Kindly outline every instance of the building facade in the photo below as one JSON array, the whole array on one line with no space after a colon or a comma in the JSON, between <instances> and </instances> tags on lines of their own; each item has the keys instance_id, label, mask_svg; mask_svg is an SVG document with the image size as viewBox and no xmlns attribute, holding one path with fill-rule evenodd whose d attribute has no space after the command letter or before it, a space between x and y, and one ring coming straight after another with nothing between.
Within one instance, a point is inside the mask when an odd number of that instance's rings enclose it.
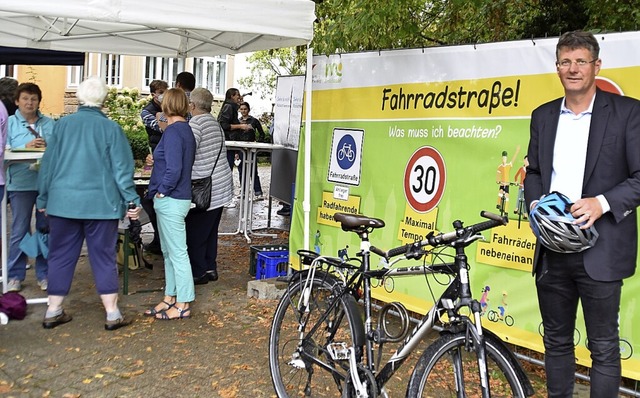
<instances>
[{"instance_id":1,"label":"building facade","mask_svg":"<svg viewBox=\"0 0 640 398\"><path fill-rule=\"evenodd\" d=\"M43 99L41 103L41 111L47 115L58 116L74 112L77 107L75 92L79 84L87 76L101 76L108 86L122 88L137 88L144 94L149 94L149 83L155 79L167 81L170 87L174 86L175 76L182 71L192 72L196 78L196 87L205 87L213 93L215 102L222 102L227 88L231 87L233 80L234 56L222 56L198 58L170 58L87 53L84 66L40 66L18 65L0 65L0 77L8 76L16 78L20 82L33 82L39 85L43 93Z\"/></svg>"}]
</instances>

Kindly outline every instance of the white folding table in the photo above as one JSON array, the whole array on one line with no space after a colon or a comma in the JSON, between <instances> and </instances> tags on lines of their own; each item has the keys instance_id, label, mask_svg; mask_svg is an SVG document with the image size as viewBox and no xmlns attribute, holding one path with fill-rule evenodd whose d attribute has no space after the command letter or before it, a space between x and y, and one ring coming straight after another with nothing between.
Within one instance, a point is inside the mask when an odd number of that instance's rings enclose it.
<instances>
[{"instance_id":1,"label":"white folding table","mask_svg":"<svg viewBox=\"0 0 640 398\"><path fill-rule=\"evenodd\" d=\"M8 281L7 256L8 252L7 243L7 194L6 187L2 199L1 211L2 217L1 229L2 237L1 241L2 253L1 257L2 263L2 292L6 294ZM34 163L43 157L43 151L17 150L12 150L6 149L4 153L4 161L5 171L12 163ZM35 298L27 299L27 304L47 303L47 297L42 298Z\"/></svg>"},{"instance_id":2,"label":"white folding table","mask_svg":"<svg viewBox=\"0 0 640 398\"><path fill-rule=\"evenodd\" d=\"M252 229L253 186L256 175L257 156L258 152L271 152L275 149L281 149L285 146L267 143L236 141L225 141L227 150L240 150L243 154L242 173L240 201L238 211L239 213L238 226L237 230L233 232L222 232L221 235L233 235L243 233L248 243L252 242L249 234L275 237L275 234L265 234L254 232Z\"/></svg>"}]
</instances>

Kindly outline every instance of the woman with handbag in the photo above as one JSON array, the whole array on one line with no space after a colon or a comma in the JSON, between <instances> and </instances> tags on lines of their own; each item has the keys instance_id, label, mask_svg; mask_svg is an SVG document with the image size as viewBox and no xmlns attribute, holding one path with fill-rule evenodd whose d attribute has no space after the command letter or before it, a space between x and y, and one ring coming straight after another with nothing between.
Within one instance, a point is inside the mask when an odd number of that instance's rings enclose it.
<instances>
[{"instance_id":1,"label":"woman with handbag","mask_svg":"<svg viewBox=\"0 0 640 398\"><path fill-rule=\"evenodd\" d=\"M192 117L189 122L193 132L196 143L196 153L191 176L192 180L192 194L194 203L197 198L207 204L192 208L186 218L187 246L195 285L205 284L218 279L217 267L218 229L221 219L224 205L232 200L233 196L232 173L226 162L226 150L224 133L220 125L211 113L211 107L213 100L213 96L210 91L204 88L198 88L191 92L189 107ZM198 192L200 186L207 192ZM196 185L197 181L204 182Z\"/></svg>"},{"instance_id":2,"label":"woman with handbag","mask_svg":"<svg viewBox=\"0 0 640 398\"><path fill-rule=\"evenodd\" d=\"M153 316L157 319L168 320L189 318L191 314L190 304L195 298L195 291L189 258L187 252L185 218L191 206L191 172L195 156L196 145L193 133L186 119L188 113L189 101L184 91L178 88L173 88L165 92L162 104L162 109L168 120L168 125L153 153L154 165L149 184L148 196L153 198L158 223L159 233L164 260L165 274L165 295L159 304L144 313L148 316Z\"/></svg>"}]
</instances>

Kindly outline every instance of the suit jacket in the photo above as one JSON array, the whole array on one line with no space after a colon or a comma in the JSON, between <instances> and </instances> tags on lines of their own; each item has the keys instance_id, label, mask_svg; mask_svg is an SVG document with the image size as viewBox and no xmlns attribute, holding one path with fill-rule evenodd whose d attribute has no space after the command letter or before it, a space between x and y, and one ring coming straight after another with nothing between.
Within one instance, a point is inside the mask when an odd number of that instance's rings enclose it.
<instances>
[{"instance_id":1,"label":"suit jacket","mask_svg":"<svg viewBox=\"0 0 640 398\"><path fill-rule=\"evenodd\" d=\"M594 102L589 134L582 193L582 197L594 197L602 193L612 208L594 223L600 236L594 247L582 252L586 271L592 279L603 281L615 281L631 276L635 272L637 249L637 225L636 208L640 203L640 101L598 90ZM561 106L563 98L559 98L535 109L532 114L528 152L529 163L525 180L525 199L528 206L543 195L549 193L551 181L553 152ZM533 273L540 272L541 260L545 248L538 244L536 248Z\"/></svg>"}]
</instances>

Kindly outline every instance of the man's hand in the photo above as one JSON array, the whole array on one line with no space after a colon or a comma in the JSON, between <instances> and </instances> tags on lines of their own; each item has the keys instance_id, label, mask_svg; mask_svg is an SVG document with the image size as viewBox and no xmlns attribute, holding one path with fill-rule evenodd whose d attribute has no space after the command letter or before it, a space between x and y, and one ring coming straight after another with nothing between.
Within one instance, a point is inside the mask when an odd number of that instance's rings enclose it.
<instances>
[{"instance_id":1,"label":"man's hand","mask_svg":"<svg viewBox=\"0 0 640 398\"><path fill-rule=\"evenodd\" d=\"M137 220L139 217L140 212L142 207L138 206L132 209L128 209L127 212L126 216L132 220Z\"/></svg>"},{"instance_id":2,"label":"man's hand","mask_svg":"<svg viewBox=\"0 0 640 398\"><path fill-rule=\"evenodd\" d=\"M574 218L576 218L575 224L580 224L585 223L581 225L580 229L589 229L595 222L598 219L602 216L603 212L602 206L597 198L592 197L590 198L585 198L577 200L572 206L570 210Z\"/></svg>"},{"instance_id":3,"label":"man's hand","mask_svg":"<svg viewBox=\"0 0 640 398\"><path fill-rule=\"evenodd\" d=\"M27 148L44 148L46 147L46 143L44 139L42 138L37 138L29 142L24 146Z\"/></svg>"}]
</instances>

